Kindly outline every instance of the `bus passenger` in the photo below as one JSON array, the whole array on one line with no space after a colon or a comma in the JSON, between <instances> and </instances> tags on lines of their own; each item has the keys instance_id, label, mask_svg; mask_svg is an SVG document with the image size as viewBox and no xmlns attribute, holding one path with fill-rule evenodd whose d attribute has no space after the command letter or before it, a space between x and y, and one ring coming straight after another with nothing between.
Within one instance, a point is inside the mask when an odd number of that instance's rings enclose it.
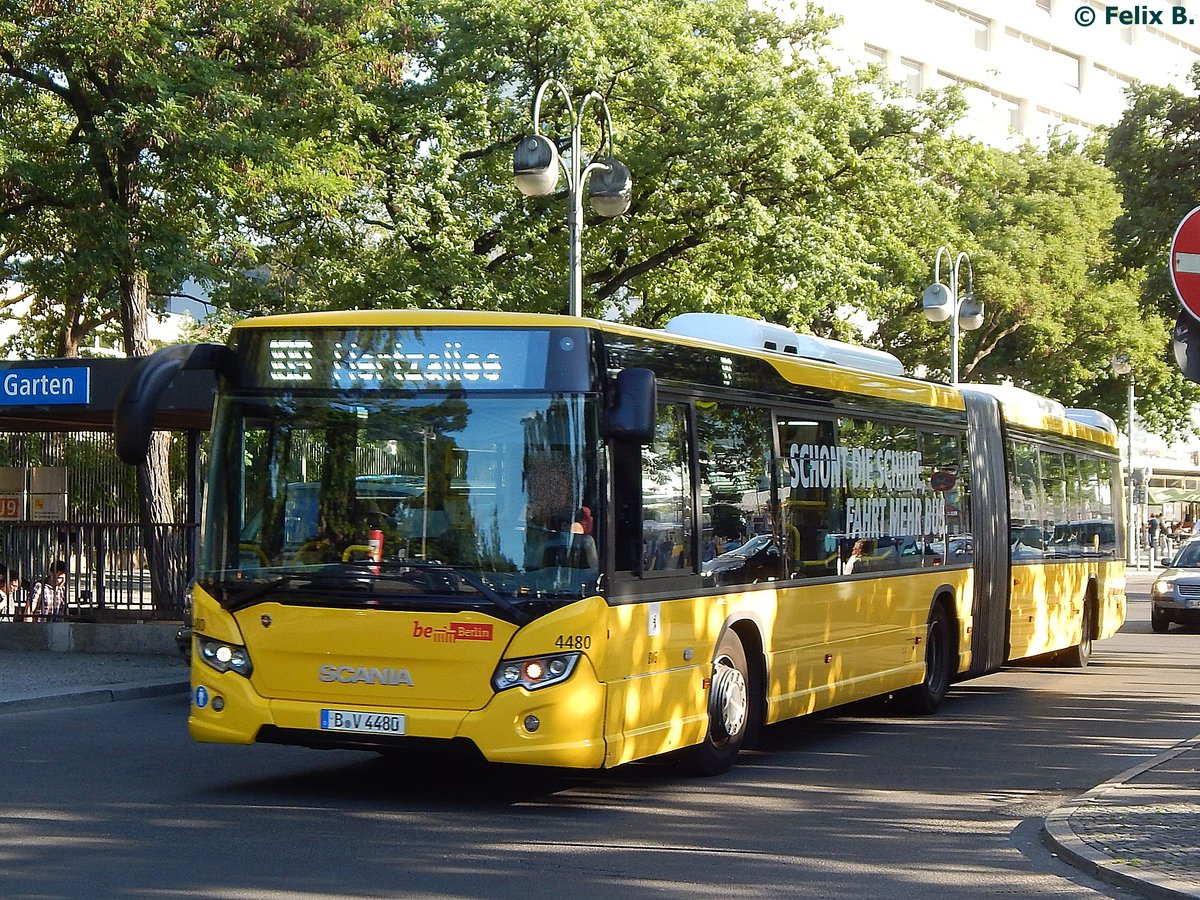
<instances>
[{"instance_id":1,"label":"bus passenger","mask_svg":"<svg viewBox=\"0 0 1200 900\"><path fill-rule=\"evenodd\" d=\"M858 563L861 562L866 553L867 543L865 539L859 539L854 543L849 556L844 562L843 567L843 574L851 574Z\"/></svg>"}]
</instances>

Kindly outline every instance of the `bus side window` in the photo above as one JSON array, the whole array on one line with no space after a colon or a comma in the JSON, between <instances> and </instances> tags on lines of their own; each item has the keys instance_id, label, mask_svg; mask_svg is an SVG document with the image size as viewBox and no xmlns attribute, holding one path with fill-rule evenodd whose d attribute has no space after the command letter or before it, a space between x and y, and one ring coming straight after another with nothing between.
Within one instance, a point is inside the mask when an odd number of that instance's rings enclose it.
<instances>
[{"instance_id":1,"label":"bus side window","mask_svg":"<svg viewBox=\"0 0 1200 900\"><path fill-rule=\"evenodd\" d=\"M770 412L764 408L734 405L719 401L697 400L694 407L701 512L701 560L706 582L717 585L760 583L782 578L782 553L771 489L773 446Z\"/></svg>"},{"instance_id":2,"label":"bus side window","mask_svg":"<svg viewBox=\"0 0 1200 900\"><path fill-rule=\"evenodd\" d=\"M802 415L781 415L776 419L781 456L778 462L780 497L779 516L786 576L792 578L814 577L837 574L840 545L846 542L842 538L844 505L839 485L840 480L828 464L828 458L835 449L833 422ZM822 451L826 459L826 466L819 465Z\"/></svg>"},{"instance_id":3,"label":"bus side window","mask_svg":"<svg viewBox=\"0 0 1200 900\"><path fill-rule=\"evenodd\" d=\"M676 571L693 572L692 469L687 437L687 410L681 403L659 403L654 443L641 449L641 572Z\"/></svg>"}]
</instances>

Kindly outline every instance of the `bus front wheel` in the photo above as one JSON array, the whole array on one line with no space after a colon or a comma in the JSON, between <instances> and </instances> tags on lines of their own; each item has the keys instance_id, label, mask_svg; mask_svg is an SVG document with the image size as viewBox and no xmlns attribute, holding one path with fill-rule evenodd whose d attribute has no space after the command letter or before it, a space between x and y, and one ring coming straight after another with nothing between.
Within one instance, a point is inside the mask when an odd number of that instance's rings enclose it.
<instances>
[{"instance_id":1,"label":"bus front wheel","mask_svg":"<svg viewBox=\"0 0 1200 900\"><path fill-rule=\"evenodd\" d=\"M750 713L750 697L748 669L744 648L737 634L730 629L722 638L714 655L713 670L708 702L709 725L704 741L683 751L682 760L684 768L694 774L709 776L724 773L731 768L744 742Z\"/></svg>"}]
</instances>

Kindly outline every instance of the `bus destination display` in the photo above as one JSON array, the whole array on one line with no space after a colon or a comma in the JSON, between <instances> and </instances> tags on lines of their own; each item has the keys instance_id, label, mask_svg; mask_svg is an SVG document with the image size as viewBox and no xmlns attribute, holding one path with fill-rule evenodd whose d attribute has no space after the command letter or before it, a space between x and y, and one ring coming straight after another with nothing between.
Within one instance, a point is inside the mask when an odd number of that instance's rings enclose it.
<instances>
[{"instance_id":1,"label":"bus destination display","mask_svg":"<svg viewBox=\"0 0 1200 900\"><path fill-rule=\"evenodd\" d=\"M328 335L311 335L302 337L272 336L265 342L259 374L261 384L343 390L402 389L440 389L455 388L481 390L542 388L545 384L548 337L547 332L468 330L355 329Z\"/></svg>"}]
</instances>

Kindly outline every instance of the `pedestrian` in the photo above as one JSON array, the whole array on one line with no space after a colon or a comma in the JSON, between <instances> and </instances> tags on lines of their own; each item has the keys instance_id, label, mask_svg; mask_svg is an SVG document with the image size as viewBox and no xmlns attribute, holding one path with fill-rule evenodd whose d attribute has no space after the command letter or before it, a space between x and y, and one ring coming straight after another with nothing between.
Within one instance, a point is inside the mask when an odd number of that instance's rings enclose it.
<instances>
[{"instance_id":1,"label":"pedestrian","mask_svg":"<svg viewBox=\"0 0 1200 900\"><path fill-rule=\"evenodd\" d=\"M1161 524L1157 514L1152 514L1149 520L1148 525L1149 546L1153 550L1157 548L1159 535L1161 528Z\"/></svg>"},{"instance_id":2,"label":"pedestrian","mask_svg":"<svg viewBox=\"0 0 1200 900\"><path fill-rule=\"evenodd\" d=\"M48 622L61 621L65 618L67 611L66 585L67 577L67 563L60 559L53 566L49 574L35 583L31 591L26 610L25 622Z\"/></svg>"},{"instance_id":3,"label":"pedestrian","mask_svg":"<svg viewBox=\"0 0 1200 900\"><path fill-rule=\"evenodd\" d=\"M0 563L0 622L4 621L15 622L23 612L19 578L16 571Z\"/></svg>"}]
</instances>

